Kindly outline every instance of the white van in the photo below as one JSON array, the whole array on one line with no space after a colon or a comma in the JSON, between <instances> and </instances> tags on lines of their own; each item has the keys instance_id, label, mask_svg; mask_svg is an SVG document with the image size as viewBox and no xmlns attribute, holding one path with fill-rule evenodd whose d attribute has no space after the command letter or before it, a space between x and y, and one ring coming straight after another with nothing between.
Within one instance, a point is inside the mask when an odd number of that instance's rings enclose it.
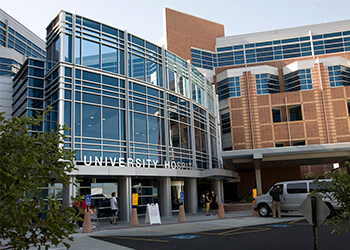
<instances>
[{"instance_id":1,"label":"white van","mask_svg":"<svg viewBox=\"0 0 350 250\"><path fill-rule=\"evenodd\" d=\"M278 182L265 194L257 196L254 201L254 210L258 212L261 217L265 217L270 215L272 211L272 197L268 194L276 185L281 192L280 203L281 208L281 212L289 212L298 211L299 207L302 203L307 197L311 191L318 188L318 184L314 183L313 180L300 180L298 181L292 181ZM324 199L324 201L329 208L330 212L329 217L333 216L337 207L337 202ZM330 181L328 180L321 180L324 181Z\"/></svg>"}]
</instances>

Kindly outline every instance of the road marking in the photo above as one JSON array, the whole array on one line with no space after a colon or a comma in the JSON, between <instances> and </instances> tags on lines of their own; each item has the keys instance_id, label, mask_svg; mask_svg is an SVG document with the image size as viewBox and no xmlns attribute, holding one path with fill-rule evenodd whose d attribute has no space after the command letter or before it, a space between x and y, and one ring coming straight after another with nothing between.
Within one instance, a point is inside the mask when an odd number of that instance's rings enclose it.
<instances>
[{"instance_id":1,"label":"road marking","mask_svg":"<svg viewBox=\"0 0 350 250\"><path fill-rule=\"evenodd\" d=\"M265 231L268 231L272 229L270 228L256 228L258 229L250 230L242 231L238 231L231 233L229 233L222 236L225 236L236 235L240 234L253 233Z\"/></svg>"},{"instance_id":2,"label":"road marking","mask_svg":"<svg viewBox=\"0 0 350 250\"><path fill-rule=\"evenodd\" d=\"M217 235L222 235L227 234L231 232L235 232L240 230L245 228L237 228L232 230L231 230L220 233Z\"/></svg>"},{"instance_id":3,"label":"road marking","mask_svg":"<svg viewBox=\"0 0 350 250\"><path fill-rule=\"evenodd\" d=\"M289 224L292 224L300 221L304 219L305 218L302 218L289 222Z\"/></svg>"},{"instance_id":4,"label":"road marking","mask_svg":"<svg viewBox=\"0 0 350 250\"><path fill-rule=\"evenodd\" d=\"M175 233L179 231L183 231L187 229L196 228L201 227L203 226L197 225L195 226L182 227L176 230L170 231L168 232L173 233Z\"/></svg>"},{"instance_id":5,"label":"road marking","mask_svg":"<svg viewBox=\"0 0 350 250\"><path fill-rule=\"evenodd\" d=\"M267 228L253 227L244 227L240 228L237 228L230 230L219 233L201 232L195 232L197 233L205 235L209 235L224 236L234 235L236 234L253 233L258 232L271 230L271 228Z\"/></svg>"},{"instance_id":6,"label":"road marking","mask_svg":"<svg viewBox=\"0 0 350 250\"><path fill-rule=\"evenodd\" d=\"M155 242L170 242L167 240L160 240L152 239L136 238L129 237L113 236L107 236L97 235L92 236L94 237L98 237L113 238L121 239L132 240L146 241Z\"/></svg>"}]
</instances>

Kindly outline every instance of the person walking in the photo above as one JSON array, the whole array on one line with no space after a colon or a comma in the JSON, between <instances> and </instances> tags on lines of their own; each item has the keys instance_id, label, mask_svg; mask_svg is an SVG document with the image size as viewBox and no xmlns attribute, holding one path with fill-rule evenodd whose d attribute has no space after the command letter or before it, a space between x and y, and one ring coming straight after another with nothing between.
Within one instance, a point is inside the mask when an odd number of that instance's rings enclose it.
<instances>
[{"instance_id":1,"label":"person walking","mask_svg":"<svg viewBox=\"0 0 350 250\"><path fill-rule=\"evenodd\" d=\"M117 223L116 224L117 215L119 210L115 192L112 192L110 202L111 207L112 217L110 220L110 224L112 224L112 222L115 226Z\"/></svg>"},{"instance_id":2,"label":"person walking","mask_svg":"<svg viewBox=\"0 0 350 250\"><path fill-rule=\"evenodd\" d=\"M200 199L200 202L202 206L202 210L205 210L205 203L206 205L205 201L206 199L205 198L205 194L202 192Z\"/></svg>"},{"instance_id":3,"label":"person walking","mask_svg":"<svg viewBox=\"0 0 350 250\"><path fill-rule=\"evenodd\" d=\"M214 216L215 215L217 214L218 206L218 198L214 191L211 191L211 200L210 207L213 211Z\"/></svg>"},{"instance_id":4,"label":"person walking","mask_svg":"<svg viewBox=\"0 0 350 250\"><path fill-rule=\"evenodd\" d=\"M274 187L269 193L271 197L272 195L272 208L273 218L276 219L276 209L277 211L277 215L280 220L281 216L280 199L280 195L282 194L280 188L279 190L279 186L274 186Z\"/></svg>"},{"instance_id":5,"label":"person walking","mask_svg":"<svg viewBox=\"0 0 350 250\"><path fill-rule=\"evenodd\" d=\"M205 206L206 204L205 208L206 212L206 216L210 216L209 212L211 200L210 198L211 198L209 194L209 191L206 191L205 198Z\"/></svg>"}]
</instances>

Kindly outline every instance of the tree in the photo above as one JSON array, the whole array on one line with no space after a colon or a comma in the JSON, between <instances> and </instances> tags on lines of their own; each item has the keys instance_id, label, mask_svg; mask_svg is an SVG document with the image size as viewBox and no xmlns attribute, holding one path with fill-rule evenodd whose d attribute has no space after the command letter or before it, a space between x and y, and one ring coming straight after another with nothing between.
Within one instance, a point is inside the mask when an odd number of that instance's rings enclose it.
<instances>
[{"instance_id":1,"label":"tree","mask_svg":"<svg viewBox=\"0 0 350 250\"><path fill-rule=\"evenodd\" d=\"M65 126L59 126L57 131L37 133L31 130L42 126L47 111L35 117L16 117L5 120L4 113L0 113L0 223L0 244L6 244L5 249L28 249L32 246L39 248L44 247L48 249L50 245L56 245L63 243L68 249L70 245L62 240L68 239L73 240L69 235L76 231L76 226L74 222L78 220L72 207L62 207L61 202L55 197L46 197L39 187L47 187L56 183L62 183L66 188L70 183L70 178L67 174L75 170L73 162L74 153L62 147L65 137L64 132L69 129Z\"/></svg>"},{"instance_id":2,"label":"tree","mask_svg":"<svg viewBox=\"0 0 350 250\"><path fill-rule=\"evenodd\" d=\"M322 197L337 201L340 208L336 210L336 212L332 218L326 221L325 220L325 224L332 224L333 228L332 234L333 233L338 235L342 232L347 232L350 228L350 183L349 162L344 162L348 169L344 170L340 169L330 171L326 171L323 176L331 181L321 181L320 177L315 177L315 183L318 183L319 189L312 192L315 195L319 195Z\"/></svg>"}]
</instances>

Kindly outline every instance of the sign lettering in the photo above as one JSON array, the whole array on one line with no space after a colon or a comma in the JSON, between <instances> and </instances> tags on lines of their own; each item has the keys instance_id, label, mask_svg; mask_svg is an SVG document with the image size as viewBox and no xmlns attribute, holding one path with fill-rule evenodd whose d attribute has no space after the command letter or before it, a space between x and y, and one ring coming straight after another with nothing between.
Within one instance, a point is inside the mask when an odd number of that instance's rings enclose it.
<instances>
[{"instance_id":1,"label":"sign lettering","mask_svg":"<svg viewBox=\"0 0 350 250\"><path fill-rule=\"evenodd\" d=\"M159 163L158 160L144 159L137 158L135 159L131 158L127 158L119 157L121 158L113 157L100 157L84 156L83 159L84 165L88 167L105 167L110 166L124 168L122 167L131 168L135 167L138 168L156 168ZM188 170L192 169L192 163L188 163L177 161L164 161L164 169L173 169Z\"/></svg>"}]
</instances>

